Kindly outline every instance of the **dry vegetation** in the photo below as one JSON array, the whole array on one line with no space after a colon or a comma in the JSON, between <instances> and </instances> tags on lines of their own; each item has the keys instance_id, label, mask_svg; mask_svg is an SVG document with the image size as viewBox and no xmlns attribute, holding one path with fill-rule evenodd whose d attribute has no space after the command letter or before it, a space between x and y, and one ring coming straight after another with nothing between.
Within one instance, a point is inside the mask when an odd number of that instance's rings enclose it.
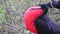
<instances>
[{"instance_id":1,"label":"dry vegetation","mask_svg":"<svg viewBox=\"0 0 60 34\"><path fill-rule=\"evenodd\" d=\"M32 6L44 3L48 3L50 1L48 0L0 0L0 34L32 34L32 32L26 30L26 29L23 23L23 16L26 9ZM52 20L56 22L57 22L58 25L60 22L60 14L56 14L54 13L59 12L59 10L54 8L53 9L49 9L49 10L48 14L51 19Z\"/></svg>"}]
</instances>

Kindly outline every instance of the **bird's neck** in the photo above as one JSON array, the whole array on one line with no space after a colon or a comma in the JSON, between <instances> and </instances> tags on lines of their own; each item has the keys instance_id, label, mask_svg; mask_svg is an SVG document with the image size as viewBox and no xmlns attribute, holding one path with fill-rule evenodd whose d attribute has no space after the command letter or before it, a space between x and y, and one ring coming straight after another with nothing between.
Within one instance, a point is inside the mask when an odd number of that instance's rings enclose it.
<instances>
[{"instance_id":1,"label":"bird's neck","mask_svg":"<svg viewBox=\"0 0 60 34\"><path fill-rule=\"evenodd\" d=\"M38 5L42 7L40 8L43 9L44 13L44 15L47 14L48 10L48 8L47 4L40 4Z\"/></svg>"}]
</instances>

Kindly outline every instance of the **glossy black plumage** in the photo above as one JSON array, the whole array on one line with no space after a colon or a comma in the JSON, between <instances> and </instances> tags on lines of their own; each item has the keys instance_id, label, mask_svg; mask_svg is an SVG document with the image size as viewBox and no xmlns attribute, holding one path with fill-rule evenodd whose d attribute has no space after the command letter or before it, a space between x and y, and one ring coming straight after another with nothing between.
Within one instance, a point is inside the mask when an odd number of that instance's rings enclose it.
<instances>
[{"instance_id":1,"label":"glossy black plumage","mask_svg":"<svg viewBox=\"0 0 60 34\"><path fill-rule=\"evenodd\" d=\"M48 10L48 6L45 4L39 4L39 7L40 5L42 10L43 8L44 14L47 14Z\"/></svg>"},{"instance_id":2,"label":"glossy black plumage","mask_svg":"<svg viewBox=\"0 0 60 34\"><path fill-rule=\"evenodd\" d=\"M52 0L52 6L51 5L50 1L47 5L48 7L53 8L53 7L58 9L60 9L60 1L58 1L57 2ZM52 7L52 6L54 6Z\"/></svg>"},{"instance_id":3,"label":"glossy black plumage","mask_svg":"<svg viewBox=\"0 0 60 34\"><path fill-rule=\"evenodd\" d=\"M49 20L49 18L46 19L46 16L41 17L43 18L40 17L35 20L35 24L34 22L36 28L38 32L38 34L60 34L60 27L58 26L56 26L58 25Z\"/></svg>"},{"instance_id":4,"label":"glossy black plumage","mask_svg":"<svg viewBox=\"0 0 60 34\"><path fill-rule=\"evenodd\" d=\"M60 34L60 27L58 25L57 27L57 23L56 25L53 21L51 21L47 15L46 15L48 11L48 7L52 8L51 3L50 5L50 1L48 4L42 4L38 5L42 7L41 8L44 10L44 14L40 17L39 17L35 20L34 24L38 32L38 34ZM54 7L55 8L60 9L60 1L57 2L57 4L54 0L53 3L52 3Z\"/></svg>"}]
</instances>

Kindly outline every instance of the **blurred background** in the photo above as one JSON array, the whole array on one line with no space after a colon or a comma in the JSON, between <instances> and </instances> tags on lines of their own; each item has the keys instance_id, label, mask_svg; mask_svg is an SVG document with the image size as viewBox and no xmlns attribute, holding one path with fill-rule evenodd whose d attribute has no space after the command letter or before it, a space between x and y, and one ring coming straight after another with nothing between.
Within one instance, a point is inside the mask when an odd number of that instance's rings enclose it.
<instances>
[{"instance_id":1,"label":"blurred background","mask_svg":"<svg viewBox=\"0 0 60 34\"><path fill-rule=\"evenodd\" d=\"M24 13L26 10L28 8L32 6L40 4L47 3L50 1L48 0L0 0L0 34L33 34L33 33L27 30L26 30L23 20ZM48 14L52 21L53 20L59 27L60 25L60 14L55 13L57 12L60 12L60 10L59 10L55 8L51 8L53 9L49 8L49 10Z\"/></svg>"}]
</instances>

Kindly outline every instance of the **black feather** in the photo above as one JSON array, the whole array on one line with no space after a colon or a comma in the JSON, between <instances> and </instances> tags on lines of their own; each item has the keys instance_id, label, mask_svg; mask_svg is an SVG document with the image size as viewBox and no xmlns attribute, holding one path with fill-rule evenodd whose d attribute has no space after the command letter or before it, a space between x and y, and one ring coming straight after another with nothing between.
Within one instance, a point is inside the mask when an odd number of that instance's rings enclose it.
<instances>
[{"instance_id":1,"label":"black feather","mask_svg":"<svg viewBox=\"0 0 60 34\"><path fill-rule=\"evenodd\" d=\"M52 6L52 7L50 2L47 4L48 7L53 8L54 7L54 8L60 9L60 1L52 1ZM53 7L52 6L53 6Z\"/></svg>"},{"instance_id":2,"label":"black feather","mask_svg":"<svg viewBox=\"0 0 60 34\"><path fill-rule=\"evenodd\" d=\"M39 7L40 5L42 10L43 8L44 14L42 15L47 14L48 10L48 6L45 4L39 4Z\"/></svg>"},{"instance_id":3,"label":"black feather","mask_svg":"<svg viewBox=\"0 0 60 34\"><path fill-rule=\"evenodd\" d=\"M60 34L60 27L59 27L54 23L45 15L45 17L44 15L41 19L41 17L36 19L34 23L36 28L38 32L38 34Z\"/></svg>"}]
</instances>

